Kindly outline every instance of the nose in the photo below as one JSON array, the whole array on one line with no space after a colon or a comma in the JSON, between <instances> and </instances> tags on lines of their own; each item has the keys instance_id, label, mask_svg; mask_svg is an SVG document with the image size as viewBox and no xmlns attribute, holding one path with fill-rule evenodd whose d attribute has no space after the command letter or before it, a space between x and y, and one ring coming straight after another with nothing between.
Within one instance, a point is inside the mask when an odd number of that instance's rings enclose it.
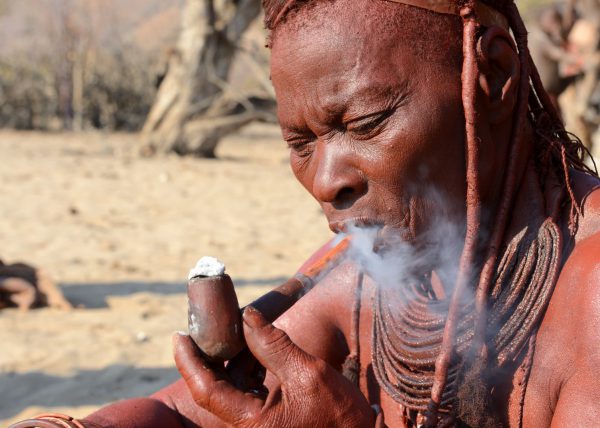
<instances>
[{"instance_id":1,"label":"nose","mask_svg":"<svg viewBox=\"0 0 600 428\"><path fill-rule=\"evenodd\" d=\"M367 187L366 179L360 168L359 160L354 152L333 141L327 143L320 141L317 145L317 161L315 173L313 179L312 194L319 202L332 204L335 209L342 209L349 208L357 200L366 193Z\"/></svg>"}]
</instances>

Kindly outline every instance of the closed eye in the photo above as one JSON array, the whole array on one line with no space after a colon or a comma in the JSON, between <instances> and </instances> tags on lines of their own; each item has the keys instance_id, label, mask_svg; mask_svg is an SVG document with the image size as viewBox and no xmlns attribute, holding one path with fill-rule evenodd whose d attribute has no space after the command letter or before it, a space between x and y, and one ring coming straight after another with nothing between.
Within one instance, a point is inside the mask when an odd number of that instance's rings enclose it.
<instances>
[{"instance_id":1,"label":"closed eye","mask_svg":"<svg viewBox=\"0 0 600 428\"><path fill-rule=\"evenodd\" d=\"M388 117L395 111L391 109L385 111L379 112L350 121L345 124L346 131L359 138L369 138Z\"/></svg>"},{"instance_id":2,"label":"closed eye","mask_svg":"<svg viewBox=\"0 0 600 428\"><path fill-rule=\"evenodd\" d=\"M310 155L313 151L314 141L317 139L313 136L296 136L292 137L287 137L286 142L288 146L297 156L301 157L305 157Z\"/></svg>"}]
</instances>

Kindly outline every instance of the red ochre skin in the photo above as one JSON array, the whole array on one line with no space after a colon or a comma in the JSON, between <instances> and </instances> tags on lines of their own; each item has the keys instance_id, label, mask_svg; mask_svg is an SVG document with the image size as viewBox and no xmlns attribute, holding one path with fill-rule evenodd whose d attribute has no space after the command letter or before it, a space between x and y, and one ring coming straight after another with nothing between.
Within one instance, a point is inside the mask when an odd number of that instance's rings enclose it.
<instances>
[{"instance_id":1,"label":"red ochre skin","mask_svg":"<svg viewBox=\"0 0 600 428\"><path fill-rule=\"evenodd\" d=\"M407 227L415 237L439 216L459 224L464 218L465 185L464 134L460 71L425 61L410 50L411 39L417 37L408 24L394 32L381 32L367 19L380 2L361 0L339 0L329 4L326 16L315 17L309 9L296 17L305 21L292 32L281 26L273 43L272 74L284 136L292 142L291 166L298 179L321 205L333 229L339 229L346 221L355 220ZM111 404L86 418L103 426L130 427L372 427L375 422L369 404L381 404L388 427L401 427L400 407L378 387L371 370L371 305L364 304L360 316L360 392L338 373L350 346L351 317L357 272L350 264L341 264L271 326L256 311L246 310L243 320L244 337L251 351L267 369L268 399L234 389L223 370L202 361L189 337L174 336L174 355L183 379L148 397ZM572 250L568 254L540 327L523 409L524 427L596 426L600 415L600 339L600 193L598 180L572 172L575 197L582 202L583 212ZM481 128L481 182L483 207L490 213L496 209L511 127L516 81L509 78L518 60L511 47L500 37L492 39L483 54L478 92L478 118ZM508 226L507 241L526 225L532 211L544 211L542 193L535 170L527 167L526 157L534 142L530 131L519 169L519 190ZM495 403L505 416L505 426L518 426L520 390L518 371L496 387ZM443 195L444 203L412 185L423 181ZM386 116L364 136L364 123L384 110ZM370 303L375 287L366 279L362 298ZM561 225L568 237L568 212L563 213ZM546 182L545 196L561 190Z\"/></svg>"}]
</instances>

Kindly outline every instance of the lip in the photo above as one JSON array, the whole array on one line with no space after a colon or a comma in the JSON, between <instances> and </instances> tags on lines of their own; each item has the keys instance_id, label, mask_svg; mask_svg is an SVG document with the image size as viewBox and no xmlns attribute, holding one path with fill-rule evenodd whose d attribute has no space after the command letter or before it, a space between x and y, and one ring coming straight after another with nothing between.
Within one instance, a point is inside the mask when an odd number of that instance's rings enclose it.
<instances>
[{"instance_id":1,"label":"lip","mask_svg":"<svg viewBox=\"0 0 600 428\"><path fill-rule=\"evenodd\" d=\"M361 227L384 227L384 222L378 220L373 218L360 216L362 217L354 217L346 219L335 221L329 222L329 227L334 233L347 232L348 227L352 226Z\"/></svg>"}]
</instances>

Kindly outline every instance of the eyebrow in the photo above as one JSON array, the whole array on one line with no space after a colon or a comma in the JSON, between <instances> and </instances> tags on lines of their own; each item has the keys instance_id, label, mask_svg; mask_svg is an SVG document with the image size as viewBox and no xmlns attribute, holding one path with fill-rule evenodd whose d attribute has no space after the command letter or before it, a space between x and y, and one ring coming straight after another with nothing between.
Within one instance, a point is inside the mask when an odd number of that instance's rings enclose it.
<instances>
[{"instance_id":1,"label":"eyebrow","mask_svg":"<svg viewBox=\"0 0 600 428\"><path fill-rule=\"evenodd\" d=\"M326 121L338 120L342 123L371 115L393 108L398 105L406 98L408 91L408 82L401 85L378 84L377 82L349 91L341 96L335 96L316 107L319 111L323 112L323 117L330 118ZM280 122L281 130L288 134L295 134L302 135L306 134L306 124L300 125L297 123L288 123Z\"/></svg>"}]
</instances>

